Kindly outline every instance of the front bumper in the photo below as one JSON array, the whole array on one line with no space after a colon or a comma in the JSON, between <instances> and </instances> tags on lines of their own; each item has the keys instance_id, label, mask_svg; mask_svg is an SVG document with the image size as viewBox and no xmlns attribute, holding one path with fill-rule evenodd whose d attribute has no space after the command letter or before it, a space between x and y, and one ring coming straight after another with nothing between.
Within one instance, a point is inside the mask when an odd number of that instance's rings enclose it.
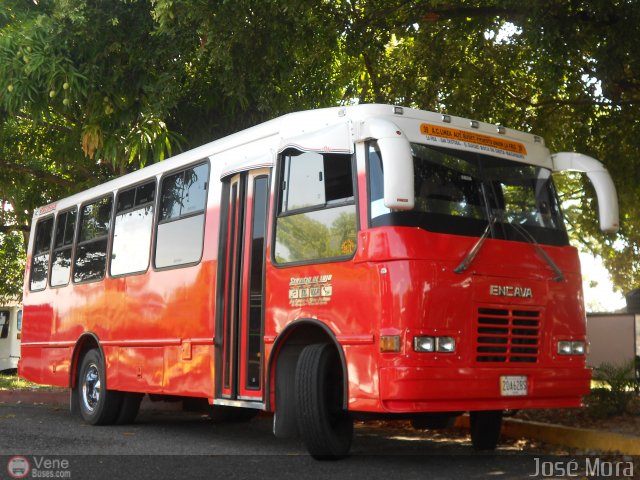
<instances>
[{"instance_id":1,"label":"front bumper","mask_svg":"<svg viewBox=\"0 0 640 480\"><path fill-rule=\"evenodd\" d=\"M451 411L522 409L531 408L557 408L581 406L581 397L589 393L591 376L591 370L584 368L554 368L516 369L478 367L470 368L414 367L384 367L379 370L381 404L386 412L397 413ZM504 375L523 375L527 377L528 389L527 395L519 396L500 396L500 377Z\"/></svg>"}]
</instances>

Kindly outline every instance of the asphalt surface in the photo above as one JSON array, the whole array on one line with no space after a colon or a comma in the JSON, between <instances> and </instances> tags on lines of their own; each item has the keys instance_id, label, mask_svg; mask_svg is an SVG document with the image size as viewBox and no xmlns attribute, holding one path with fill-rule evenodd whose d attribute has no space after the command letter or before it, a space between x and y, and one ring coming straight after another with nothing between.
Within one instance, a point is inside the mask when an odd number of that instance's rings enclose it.
<instances>
[{"instance_id":1,"label":"asphalt surface","mask_svg":"<svg viewBox=\"0 0 640 480\"><path fill-rule=\"evenodd\" d=\"M135 424L124 426L92 427L85 424L63 407L0 403L0 479L9 478L7 466L28 463L31 469L25 478L81 478L102 479L125 478L146 479L179 478L269 479L273 478L390 479L530 479L536 472L537 459L543 455L533 450L524 452L512 441L492 452L475 452L465 434L454 431L438 433L408 429L399 424L357 424L351 456L340 461L320 462L309 457L300 443L294 440L285 441L277 439L271 433L271 417L261 416L247 423L233 424L215 424L201 414L172 411L142 411ZM11 460L17 455L25 458Z\"/></svg>"}]
</instances>

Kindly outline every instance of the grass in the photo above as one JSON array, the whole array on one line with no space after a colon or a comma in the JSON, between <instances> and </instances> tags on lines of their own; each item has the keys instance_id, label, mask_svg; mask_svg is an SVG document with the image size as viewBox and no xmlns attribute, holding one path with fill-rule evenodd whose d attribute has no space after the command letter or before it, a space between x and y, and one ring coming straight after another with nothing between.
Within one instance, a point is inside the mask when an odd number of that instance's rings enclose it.
<instances>
[{"instance_id":1,"label":"grass","mask_svg":"<svg viewBox=\"0 0 640 480\"><path fill-rule=\"evenodd\" d=\"M33 383L18 377L15 373L0 373L0 390L46 390L44 391L52 390L56 390L59 388L47 385L41 385Z\"/></svg>"}]
</instances>

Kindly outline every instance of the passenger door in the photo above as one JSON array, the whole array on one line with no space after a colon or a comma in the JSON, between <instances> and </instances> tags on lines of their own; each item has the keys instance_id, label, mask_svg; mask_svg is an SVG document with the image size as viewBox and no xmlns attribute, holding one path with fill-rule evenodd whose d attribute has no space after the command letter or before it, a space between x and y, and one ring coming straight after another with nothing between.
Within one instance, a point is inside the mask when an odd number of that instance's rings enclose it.
<instances>
[{"instance_id":1,"label":"passenger door","mask_svg":"<svg viewBox=\"0 0 640 480\"><path fill-rule=\"evenodd\" d=\"M253 402L263 402L264 354L264 272L270 173L269 169L260 169L234 175L224 180L221 216L220 259L218 276L216 335L216 403Z\"/></svg>"}]
</instances>

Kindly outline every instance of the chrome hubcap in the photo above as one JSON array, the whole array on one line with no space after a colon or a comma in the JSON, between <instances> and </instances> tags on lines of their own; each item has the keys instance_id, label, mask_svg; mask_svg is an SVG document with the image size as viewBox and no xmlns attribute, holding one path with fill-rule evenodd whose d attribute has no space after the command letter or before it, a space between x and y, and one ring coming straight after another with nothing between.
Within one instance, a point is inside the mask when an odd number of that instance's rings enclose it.
<instances>
[{"instance_id":1,"label":"chrome hubcap","mask_svg":"<svg viewBox=\"0 0 640 480\"><path fill-rule=\"evenodd\" d=\"M101 382L98 367L92 363L88 367L85 373L82 386L82 399L85 410L92 412L94 411L100 399L101 387Z\"/></svg>"}]
</instances>

